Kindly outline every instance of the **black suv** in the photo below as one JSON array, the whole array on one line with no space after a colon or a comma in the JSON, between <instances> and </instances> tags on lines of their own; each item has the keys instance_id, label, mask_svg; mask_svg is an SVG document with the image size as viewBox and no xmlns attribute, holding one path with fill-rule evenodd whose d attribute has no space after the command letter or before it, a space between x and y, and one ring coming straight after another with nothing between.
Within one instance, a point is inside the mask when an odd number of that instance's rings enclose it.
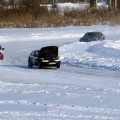
<instances>
[{"instance_id":1,"label":"black suv","mask_svg":"<svg viewBox=\"0 0 120 120\"><path fill-rule=\"evenodd\" d=\"M57 66L55 67L60 68L60 64L61 62L58 56L58 47L56 46L46 46L48 47L44 47L39 50L36 50L30 53L32 54L29 55L28 62L28 67L33 67L33 65L39 66L37 67L40 69L45 66Z\"/></svg>"},{"instance_id":2,"label":"black suv","mask_svg":"<svg viewBox=\"0 0 120 120\"><path fill-rule=\"evenodd\" d=\"M81 37L79 41L82 42L87 42L96 41L105 40L105 35L104 37L103 33L99 32L87 32L82 38Z\"/></svg>"}]
</instances>

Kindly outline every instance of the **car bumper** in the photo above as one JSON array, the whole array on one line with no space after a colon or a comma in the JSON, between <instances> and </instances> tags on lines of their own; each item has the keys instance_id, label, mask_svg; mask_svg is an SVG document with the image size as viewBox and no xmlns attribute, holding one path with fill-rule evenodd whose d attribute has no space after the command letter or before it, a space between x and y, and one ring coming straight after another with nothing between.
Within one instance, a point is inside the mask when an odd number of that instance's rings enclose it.
<instances>
[{"instance_id":1,"label":"car bumper","mask_svg":"<svg viewBox=\"0 0 120 120\"><path fill-rule=\"evenodd\" d=\"M52 66L53 64L53 66L57 64L60 64L61 61L59 60L52 60L54 61L46 60L42 60L42 64L45 65L47 65Z\"/></svg>"}]
</instances>

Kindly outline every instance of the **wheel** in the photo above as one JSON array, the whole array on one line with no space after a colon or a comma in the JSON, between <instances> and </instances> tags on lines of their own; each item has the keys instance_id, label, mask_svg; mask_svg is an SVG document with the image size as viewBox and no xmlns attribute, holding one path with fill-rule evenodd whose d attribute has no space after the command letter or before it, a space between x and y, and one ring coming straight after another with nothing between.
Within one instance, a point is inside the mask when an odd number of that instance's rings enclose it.
<instances>
[{"instance_id":1,"label":"wheel","mask_svg":"<svg viewBox=\"0 0 120 120\"><path fill-rule=\"evenodd\" d=\"M58 68L60 68L60 63L59 63L55 66Z\"/></svg>"},{"instance_id":2,"label":"wheel","mask_svg":"<svg viewBox=\"0 0 120 120\"><path fill-rule=\"evenodd\" d=\"M31 68L33 67L33 65L29 60L28 62L28 67Z\"/></svg>"},{"instance_id":3,"label":"wheel","mask_svg":"<svg viewBox=\"0 0 120 120\"><path fill-rule=\"evenodd\" d=\"M38 64L38 68L41 69L42 67L42 63L40 61Z\"/></svg>"}]
</instances>

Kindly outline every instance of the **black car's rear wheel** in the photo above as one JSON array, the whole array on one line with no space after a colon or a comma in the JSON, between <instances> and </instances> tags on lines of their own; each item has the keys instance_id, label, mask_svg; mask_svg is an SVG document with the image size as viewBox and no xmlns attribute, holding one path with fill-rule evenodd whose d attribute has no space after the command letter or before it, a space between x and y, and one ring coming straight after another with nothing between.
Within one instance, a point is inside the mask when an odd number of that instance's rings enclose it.
<instances>
[{"instance_id":1,"label":"black car's rear wheel","mask_svg":"<svg viewBox=\"0 0 120 120\"><path fill-rule=\"evenodd\" d=\"M38 68L41 69L42 67L42 63L40 61L38 64Z\"/></svg>"},{"instance_id":2,"label":"black car's rear wheel","mask_svg":"<svg viewBox=\"0 0 120 120\"><path fill-rule=\"evenodd\" d=\"M32 65L31 61L28 61L28 67L31 68L33 67L33 63Z\"/></svg>"}]
</instances>

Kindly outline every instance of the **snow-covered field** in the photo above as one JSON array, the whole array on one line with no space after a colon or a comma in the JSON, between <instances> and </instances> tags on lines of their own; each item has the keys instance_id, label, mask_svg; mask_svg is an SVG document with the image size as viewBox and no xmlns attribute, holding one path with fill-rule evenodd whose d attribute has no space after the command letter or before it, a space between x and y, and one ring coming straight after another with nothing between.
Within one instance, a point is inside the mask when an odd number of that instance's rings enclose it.
<instances>
[{"instance_id":1,"label":"snow-covered field","mask_svg":"<svg viewBox=\"0 0 120 120\"><path fill-rule=\"evenodd\" d=\"M0 61L0 120L120 120L120 26L101 26L77 27L69 26L71 27L59 28L19 29L0 29L0 44L5 48L4 52L5 58L3 61ZM53 68L49 68L39 69L35 66L32 70L27 67L27 61L29 53L33 50L39 49L42 47L49 45L59 45L59 54L62 61L61 68L59 69ZM106 40L87 43L79 42L79 38L89 31L100 31L106 36Z\"/></svg>"}]
</instances>

